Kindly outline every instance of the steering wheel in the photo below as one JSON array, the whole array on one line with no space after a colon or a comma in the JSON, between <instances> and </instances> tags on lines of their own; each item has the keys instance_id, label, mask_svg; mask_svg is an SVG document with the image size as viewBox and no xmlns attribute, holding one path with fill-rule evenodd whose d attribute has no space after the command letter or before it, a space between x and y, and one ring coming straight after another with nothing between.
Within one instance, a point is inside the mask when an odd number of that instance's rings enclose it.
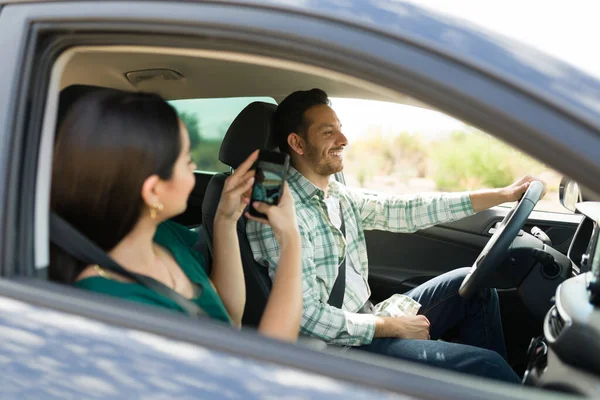
<instances>
[{"instance_id":1,"label":"steering wheel","mask_svg":"<svg viewBox=\"0 0 600 400\"><path fill-rule=\"evenodd\" d=\"M502 221L476 260L468 274L464 279L459 289L459 293L462 297L467 298L487 287L485 285L492 273L502 261L506 258L509 248L528 218L534 208L543 195L544 189L543 184L537 181L533 181L519 202L513 207Z\"/></svg>"}]
</instances>

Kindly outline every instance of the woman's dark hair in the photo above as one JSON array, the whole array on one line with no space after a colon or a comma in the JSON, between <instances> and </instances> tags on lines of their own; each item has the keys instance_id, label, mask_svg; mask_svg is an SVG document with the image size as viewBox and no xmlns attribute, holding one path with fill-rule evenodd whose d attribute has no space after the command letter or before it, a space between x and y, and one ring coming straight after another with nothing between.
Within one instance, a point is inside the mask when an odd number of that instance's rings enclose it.
<instances>
[{"instance_id":1,"label":"woman's dark hair","mask_svg":"<svg viewBox=\"0 0 600 400\"><path fill-rule=\"evenodd\" d=\"M141 192L144 181L154 174L165 180L170 179L174 165L181 152L179 120L176 111L158 95L122 92L108 89L93 92L78 99L67 113L59 129L54 151L51 194L51 209L108 253L133 229L139 219L144 205ZM52 245L49 273L50 279L71 284L86 265Z\"/></svg>"},{"instance_id":2,"label":"woman's dark hair","mask_svg":"<svg viewBox=\"0 0 600 400\"><path fill-rule=\"evenodd\" d=\"M306 111L315 106L320 105L332 105L326 92L320 89L315 88L307 91L296 91L285 98L278 106L274 116L273 125L273 131L274 141L282 152L289 152L289 147L287 142L288 136L292 133L296 133L306 138L311 122L304 115Z\"/></svg>"}]
</instances>

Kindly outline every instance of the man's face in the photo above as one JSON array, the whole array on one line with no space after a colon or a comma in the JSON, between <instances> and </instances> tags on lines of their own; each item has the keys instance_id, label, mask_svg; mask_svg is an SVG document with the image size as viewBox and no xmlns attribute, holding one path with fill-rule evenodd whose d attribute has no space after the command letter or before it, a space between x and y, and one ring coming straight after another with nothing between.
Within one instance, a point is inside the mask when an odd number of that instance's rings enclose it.
<instances>
[{"instance_id":1,"label":"man's face","mask_svg":"<svg viewBox=\"0 0 600 400\"><path fill-rule=\"evenodd\" d=\"M326 105L319 105L311 108L305 112L305 118L310 122L310 126L306 135L306 144L304 156L305 159L317 174L325 176L329 176L343 170L343 154L344 148L348 143L347 139L341 131L341 124L332 108Z\"/></svg>"}]
</instances>

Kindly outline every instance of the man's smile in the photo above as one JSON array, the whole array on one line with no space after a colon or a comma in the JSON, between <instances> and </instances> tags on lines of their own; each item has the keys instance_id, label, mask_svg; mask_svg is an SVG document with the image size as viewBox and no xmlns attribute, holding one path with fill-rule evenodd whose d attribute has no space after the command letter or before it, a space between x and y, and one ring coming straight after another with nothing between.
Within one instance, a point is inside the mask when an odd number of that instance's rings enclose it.
<instances>
[{"instance_id":1,"label":"man's smile","mask_svg":"<svg viewBox=\"0 0 600 400\"><path fill-rule=\"evenodd\" d=\"M341 150L334 150L329 152L330 155L334 157L342 159L343 157L343 149L339 149Z\"/></svg>"}]
</instances>

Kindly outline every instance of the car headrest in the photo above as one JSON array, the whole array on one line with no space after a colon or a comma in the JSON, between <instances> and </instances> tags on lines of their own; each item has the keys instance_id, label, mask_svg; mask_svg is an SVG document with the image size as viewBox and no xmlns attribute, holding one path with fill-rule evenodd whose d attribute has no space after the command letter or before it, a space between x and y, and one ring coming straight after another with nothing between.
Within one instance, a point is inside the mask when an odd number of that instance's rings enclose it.
<instances>
[{"instance_id":1,"label":"car headrest","mask_svg":"<svg viewBox=\"0 0 600 400\"><path fill-rule=\"evenodd\" d=\"M267 149L274 150L278 147L273 143L271 132L273 118L277 105L263 102L253 102L244 108L238 115L229 127L220 148L219 156L219 160L225 164L235 169L256 149Z\"/></svg>"}]
</instances>

